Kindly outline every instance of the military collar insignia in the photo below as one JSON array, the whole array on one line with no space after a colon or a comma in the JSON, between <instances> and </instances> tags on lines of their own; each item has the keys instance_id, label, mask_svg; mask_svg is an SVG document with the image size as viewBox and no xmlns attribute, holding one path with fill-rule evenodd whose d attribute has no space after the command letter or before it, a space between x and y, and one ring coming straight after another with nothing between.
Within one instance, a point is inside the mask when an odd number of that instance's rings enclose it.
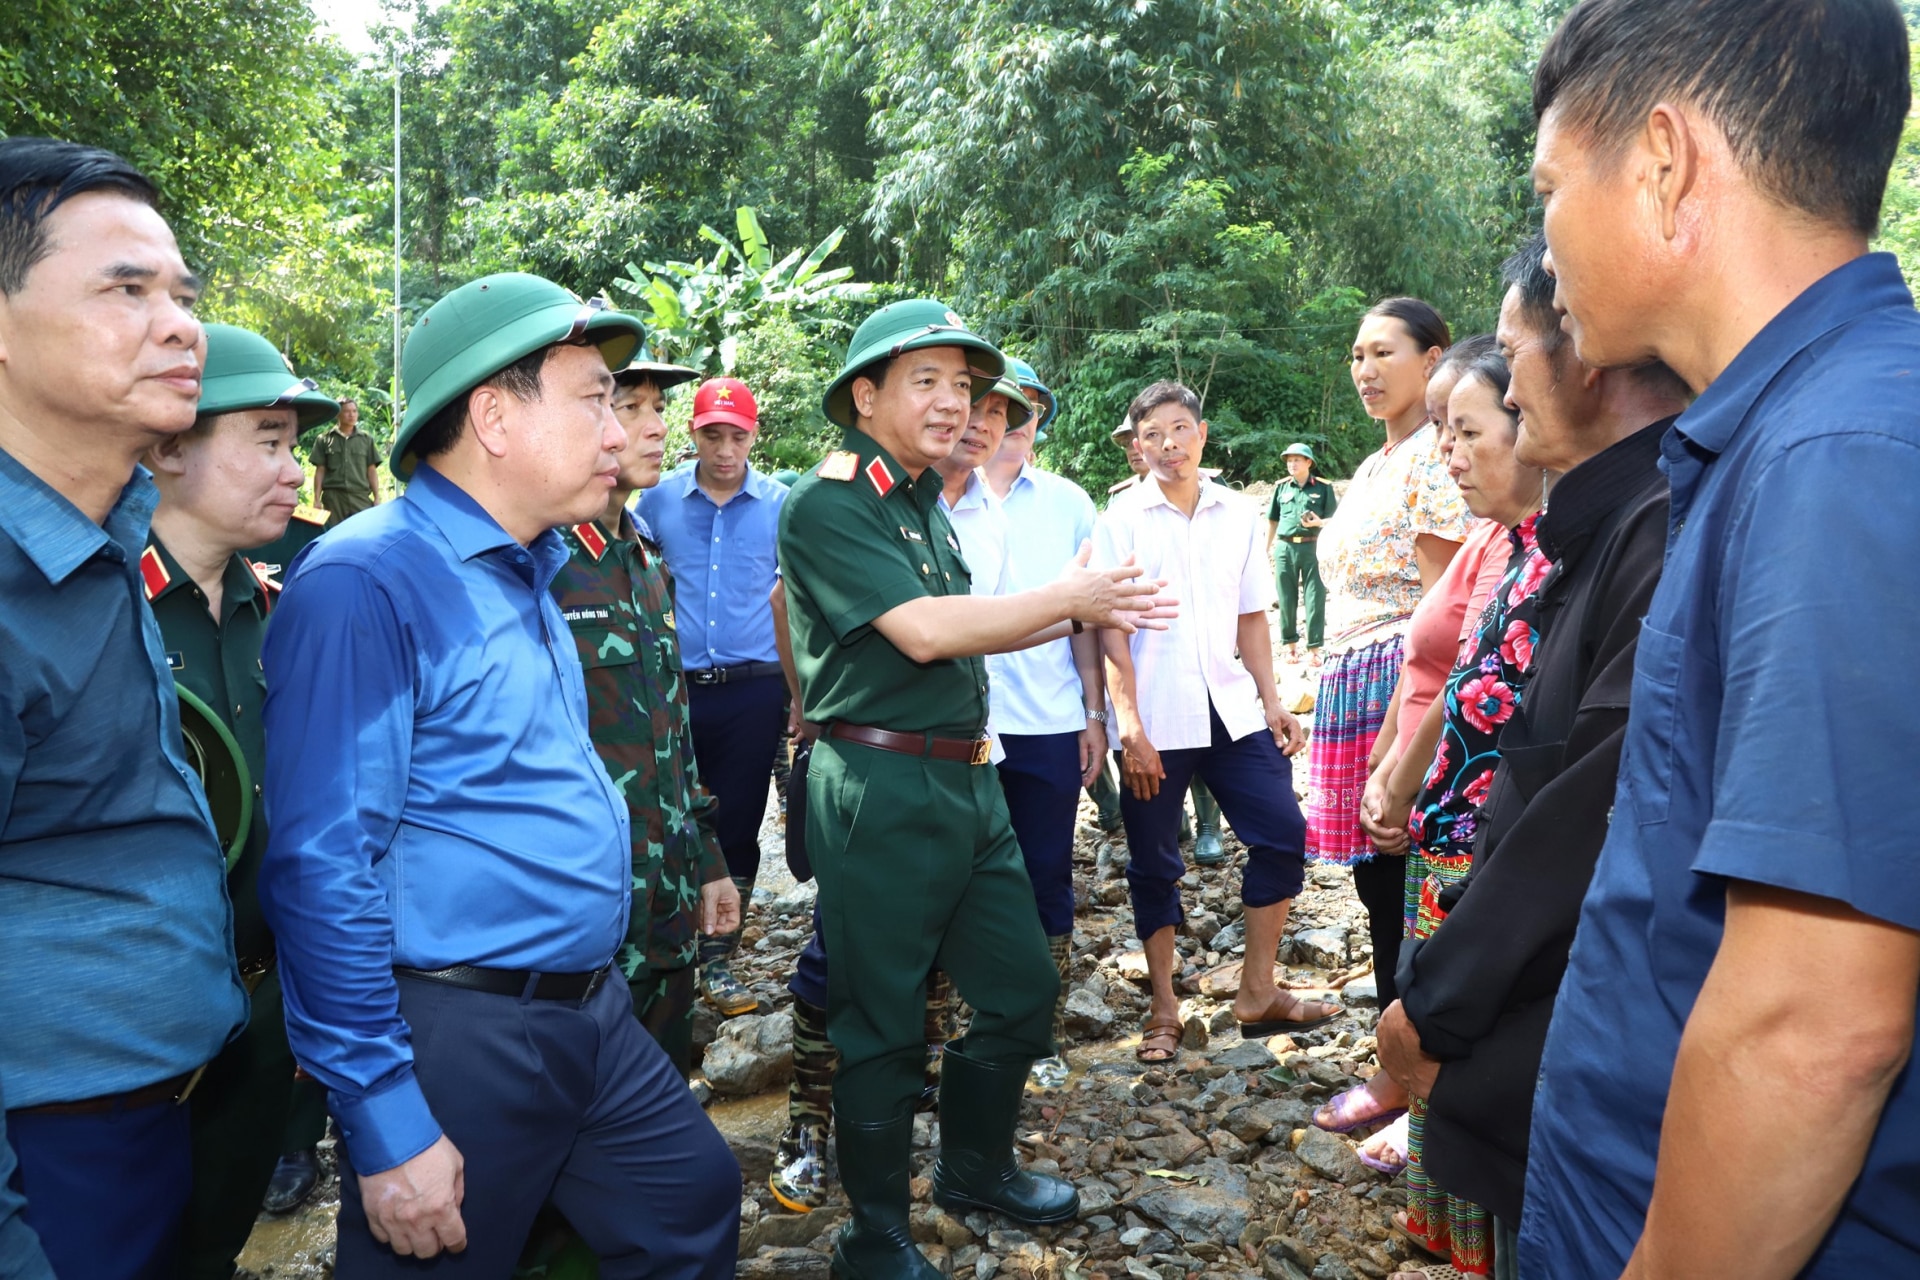
<instances>
[{"instance_id":1,"label":"military collar insignia","mask_svg":"<svg viewBox=\"0 0 1920 1280\"><path fill-rule=\"evenodd\" d=\"M244 561L252 576L260 586L263 599L271 599L271 593L282 590L282 584L272 578L264 565L258 562Z\"/></svg>"},{"instance_id":2,"label":"military collar insignia","mask_svg":"<svg viewBox=\"0 0 1920 1280\"><path fill-rule=\"evenodd\" d=\"M885 498L898 483L882 457L876 455L864 468L864 473L880 497Z\"/></svg>"},{"instance_id":3,"label":"military collar insignia","mask_svg":"<svg viewBox=\"0 0 1920 1280\"><path fill-rule=\"evenodd\" d=\"M149 545L142 554L139 564L146 599L150 602L167 589L171 582L171 575L154 546Z\"/></svg>"},{"instance_id":4,"label":"military collar insignia","mask_svg":"<svg viewBox=\"0 0 1920 1280\"><path fill-rule=\"evenodd\" d=\"M823 479L839 481L852 481L857 468L858 458L854 452L847 450L837 450L828 454L817 469L816 474Z\"/></svg>"},{"instance_id":5,"label":"military collar insignia","mask_svg":"<svg viewBox=\"0 0 1920 1280\"><path fill-rule=\"evenodd\" d=\"M574 526L571 530L575 537L596 562L603 556L609 544L608 540L595 523L585 522Z\"/></svg>"}]
</instances>

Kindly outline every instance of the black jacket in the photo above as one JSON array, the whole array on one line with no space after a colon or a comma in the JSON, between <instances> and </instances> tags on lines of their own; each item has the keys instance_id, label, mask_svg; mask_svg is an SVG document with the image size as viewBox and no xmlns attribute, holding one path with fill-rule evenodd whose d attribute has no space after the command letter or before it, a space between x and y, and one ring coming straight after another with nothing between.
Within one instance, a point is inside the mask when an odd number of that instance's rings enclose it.
<instances>
[{"instance_id":1,"label":"black jacket","mask_svg":"<svg viewBox=\"0 0 1920 1280\"><path fill-rule=\"evenodd\" d=\"M1473 871L1435 935L1402 957L1400 996L1426 1051L1443 1062L1430 1102L1423 1155L1428 1174L1447 1191L1519 1223L1534 1089L1555 996L1562 981L1583 900L1607 831L1624 737L1637 639L1664 561L1668 521L1668 484L1657 463L1669 420L1649 426L1568 472L1554 488L1539 527L1541 548L1555 566L1541 587L1541 641L1520 712L1501 734L1501 760L1485 804Z\"/></svg>"}]
</instances>

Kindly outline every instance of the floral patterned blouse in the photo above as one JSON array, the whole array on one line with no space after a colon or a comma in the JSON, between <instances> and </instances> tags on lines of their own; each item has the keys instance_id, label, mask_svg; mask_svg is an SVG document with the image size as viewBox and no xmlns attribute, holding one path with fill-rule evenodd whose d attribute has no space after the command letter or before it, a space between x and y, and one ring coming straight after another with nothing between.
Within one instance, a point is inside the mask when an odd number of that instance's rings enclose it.
<instances>
[{"instance_id":1,"label":"floral patterned blouse","mask_svg":"<svg viewBox=\"0 0 1920 1280\"><path fill-rule=\"evenodd\" d=\"M1498 736L1520 705L1539 639L1537 594L1551 566L1536 542L1537 513L1524 519L1509 535L1513 545L1508 571L1485 605L1474 649L1452 672L1443 691L1445 718L1436 754L1410 817L1410 832L1421 853L1441 872L1443 861L1470 855L1480 808L1486 798L1499 757Z\"/></svg>"},{"instance_id":2,"label":"floral patterned blouse","mask_svg":"<svg viewBox=\"0 0 1920 1280\"><path fill-rule=\"evenodd\" d=\"M1398 442L1371 455L1358 467L1337 509L1318 537L1318 559L1331 604L1334 630L1329 653L1339 653L1382 640L1402 631L1423 594L1414 543L1421 534L1456 542L1465 541L1473 521L1437 447L1437 428L1429 422Z\"/></svg>"}]
</instances>

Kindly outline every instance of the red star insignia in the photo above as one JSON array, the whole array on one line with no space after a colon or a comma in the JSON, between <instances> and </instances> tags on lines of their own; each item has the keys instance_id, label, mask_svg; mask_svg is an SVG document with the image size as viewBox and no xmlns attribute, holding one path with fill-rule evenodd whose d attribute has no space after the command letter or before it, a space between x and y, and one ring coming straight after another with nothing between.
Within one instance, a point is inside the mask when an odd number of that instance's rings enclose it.
<instances>
[{"instance_id":1,"label":"red star insignia","mask_svg":"<svg viewBox=\"0 0 1920 1280\"><path fill-rule=\"evenodd\" d=\"M590 522L573 526L573 533L583 546L596 561L601 558L608 546L608 541L595 525Z\"/></svg>"}]
</instances>

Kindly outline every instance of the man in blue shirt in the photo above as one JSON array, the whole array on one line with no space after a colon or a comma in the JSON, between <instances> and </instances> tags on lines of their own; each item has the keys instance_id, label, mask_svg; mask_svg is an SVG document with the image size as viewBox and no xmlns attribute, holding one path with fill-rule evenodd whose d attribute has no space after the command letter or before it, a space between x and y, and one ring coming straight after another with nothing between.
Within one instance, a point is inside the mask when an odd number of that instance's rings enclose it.
<instances>
[{"instance_id":1,"label":"man in blue shirt","mask_svg":"<svg viewBox=\"0 0 1920 1280\"><path fill-rule=\"evenodd\" d=\"M769 597L776 577L778 519L788 488L753 468L748 459L758 428L757 405L749 388L736 378L706 380L695 392L691 428L697 459L673 472L641 497L636 511L661 544L674 584L677 624L687 676L694 751L701 777L720 803L715 819L720 845L740 894L743 925L760 862L759 830L765 814L772 767L786 721L786 689L778 659ZM700 940L699 991L725 1017L757 1009L759 1000L731 973L729 958L740 942L740 928Z\"/></svg>"},{"instance_id":2,"label":"man in blue shirt","mask_svg":"<svg viewBox=\"0 0 1920 1280\"><path fill-rule=\"evenodd\" d=\"M1064 1055L1064 1005L1068 992L1075 904L1072 877L1073 842L1081 788L1093 781L1105 758L1105 688L1097 634L1087 632L1018 651L988 656L993 724L1005 753L997 768L1061 984L1053 1019L1054 1054L1033 1064L1034 1082L1049 1089L1063 1087L1069 1074ZM1091 540L1096 513L1090 497L1073 481L1037 468L1030 459L1036 442L1058 412L1058 399L1028 362L1009 358L1009 375L1036 406L1032 417L1009 424L997 450L983 463L982 474L1003 508L1009 532L1004 590L1025 591L1052 580Z\"/></svg>"},{"instance_id":3,"label":"man in blue shirt","mask_svg":"<svg viewBox=\"0 0 1920 1280\"><path fill-rule=\"evenodd\" d=\"M115 155L65 142L15 137L0 141L0 648L0 1034L0 1275L10 1280L109 1280L170 1274L190 1182L187 1095L198 1072L245 1022L247 1005L233 953L224 859L201 788L185 761L174 680L137 571L158 493L139 456L194 425L205 338L191 311L197 290L147 179Z\"/></svg>"},{"instance_id":4,"label":"man in blue shirt","mask_svg":"<svg viewBox=\"0 0 1920 1280\"><path fill-rule=\"evenodd\" d=\"M1920 631L1920 528L1910 516L1920 471L1920 319L1891 256L1866 254L1909 104L1906 25L1894 0L1592 0L1573 11L1549 45L1534 81L1539 130L1534 170L1561 307L1584 364L1613 369L1662 360L1700 394L1662 444L1672 495L1667 564L1641 632L1616 801L1547 1038L1531 1137L1520 1269L1529 1277L1844 1277L1920 1275L1920 1083L1911 1059L1920 961L1920 847L1899 812L1920 762L1912 640Z\"/></svg>"},{"instance_id":5,"label":"man in blue shirt","mask_svg":"<svg viewBox=\"0 0 1920 1280\"><path fill-rule=\"evenodd\" d=\"M411 1259L470 1249L485 1274L506 1274L549 1197L599 1257L601 1276L731 1276L737 1231L738 1167L664 1054L640 1029L615 958L634 898L628 811L590 741L582 669L549 585L568 554L554 526L581 522L606 507L625 437L609 409L613 375L639 345L639 321L580 301L544 279L513 274L484 277L439 300L416 324L402 355L408 410L391 452L396 476L412 480L402 499L367 512L302 552L289 576L266 643L269 843L259 890L279 943L290 1042L305 1070L325 1083L346 1150L338 1250L343 1276L414 1275Z\"/></svg>"}]
</instances>

